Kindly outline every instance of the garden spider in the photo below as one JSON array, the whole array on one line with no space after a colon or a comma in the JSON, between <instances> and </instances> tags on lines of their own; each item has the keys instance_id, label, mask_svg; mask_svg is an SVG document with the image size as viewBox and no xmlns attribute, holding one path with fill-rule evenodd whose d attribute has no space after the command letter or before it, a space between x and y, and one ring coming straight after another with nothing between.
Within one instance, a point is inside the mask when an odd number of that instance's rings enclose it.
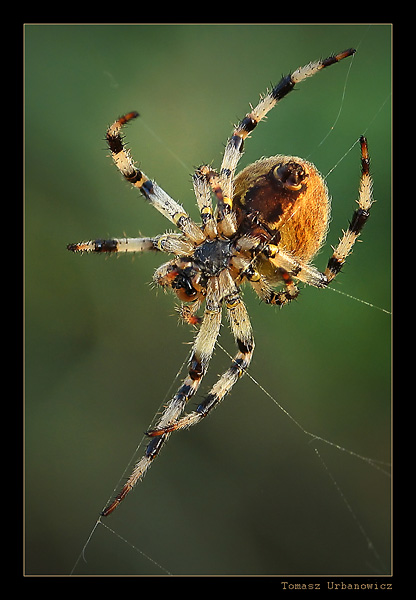
<instances>
[{"instance_id":1,"label":"garden spider","mask_svg":"<svg viewBox=\"0 0 416 600\"><path fill-rule=\"evenodd\" d=\"M269 304L283 306L297 297L299 292L294 279L319 288L326 287L340 271L367 219L372 202L372 183L369 171L369 158L366 138L361 137L361 174L358 204L349 226L336 247L323 274L309 263L325 240L330 211L328 192L324 180L313 164L297 157L280 155L261 159L245 168L235 177L235 171L243 150L244 141L269 111L299 83L324 68L354 54L355 50L349 49L326 59L310 63L283 78L235 128L226 146L220 171L205 165L197 169L192 178L202 225L197 225L180 205L136 167L122 140L121 129L139 114L134 111L119 118L108 128L106 138L115 164L125 178L142 193L149 202L179 229L179 233L167 233L150 238L132 238L89 241L68 245L69 251L102 253L159 251L172 254L173 258L158 268L153 276L156 284L173 290L183 303L178 311L184 321L198 327L185 379L162 413L155 428L147 432L150 439L142 458L138 461L120 493L102 512L103 517L109 515L143 476L172 432L195 425L205 417L218 405L249 366L254 348L253 334L246 308L241 298L239 286L248 281L261 300ZM183 414L186 404L196 393L207 370L219 334L224 304L238 350L230 366L213 386L208 394L191 413ZM206 302L203 317L197 316L197 310ZM217 200L213 209L211 196Z\"/></svg>"}]
</instances>

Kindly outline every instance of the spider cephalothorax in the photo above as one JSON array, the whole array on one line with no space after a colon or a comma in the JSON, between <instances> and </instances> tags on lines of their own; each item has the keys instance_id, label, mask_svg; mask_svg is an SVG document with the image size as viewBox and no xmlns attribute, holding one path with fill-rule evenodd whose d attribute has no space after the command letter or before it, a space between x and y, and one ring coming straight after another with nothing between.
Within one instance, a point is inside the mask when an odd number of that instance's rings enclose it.
<instances>
[{"instance_id":1,"label":"spider cephalothorax","mask_svg":"<svg viewBox=\"0 0 416 600\"><path fill-rule=\"evenodd\" d=\"M372 201L367 140L361 136L361 174L358 204L350 224L333 253L324 272L320 272L310 262L324 242L329 219L329 199L324 179L313 164L298 157L279 155L261 159L235 174L244 141L277 102L291 91L296 83L353 54L354 50L350 49L326 59L310 63L282 79L237 126L227 143L219 172L205 165L196 170L192 180L202 223L197 224L189 217L186 210L136 167L122 140L121 128L139 115L134 111L115 121L107 131L107 141L115 164L126 179L141 192L148 201L178 228L179 232L162 234L151 238L131 238L87 241L69 245L69 250L102 253L157 251L172 254L173 258L159 267L154 274L154 283L174 291L183 304L179 310L183 321L198 327L188 367L188 373L175 395L166 407L154 429L147 432L150 440L144 453L118 496L103 512L104 516L110 514L145 473L172 432L198 423L221 401L249 366L254 348L253 334L246 308L241 298L240 286L247 282L265 303L282 306L294 299L299 294L295 280L317 287L326 287L339 272L368 217ZM230 328L236 340L237 352L230 366L193 411L183 414L187 403L195 394L206 371L218 337L224 307L227 312ZM196 314L203 305L203 316Z\"/></svg>"}]
</instances>

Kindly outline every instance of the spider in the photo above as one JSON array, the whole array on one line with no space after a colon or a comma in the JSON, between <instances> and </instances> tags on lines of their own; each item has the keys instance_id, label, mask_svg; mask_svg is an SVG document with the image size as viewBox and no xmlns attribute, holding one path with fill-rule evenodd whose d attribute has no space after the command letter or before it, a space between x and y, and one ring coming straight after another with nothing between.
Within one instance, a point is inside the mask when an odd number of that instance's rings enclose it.
<instances>
[{"instance_id":1,"label":"spider","mask_svg":"<svg viewBox=\"0 0 416 600\"><path fill-rule=\"evenodd\" d=\"M190 218L182 206L137 168L123 142L121 131L125 125L138 116L138 112L131 112L117 119L107 130L106 138L114 163L125 178L160 212L178 228L179 232L141 238L103 239L70 244L67 249L76 252L113 253L154 251L172 254L173 258L155 270L154 283L175 292L181 302L178 310L183 321L197 328L186 376L176 393L164 409L154 429L147 432L149 439L146 449L120 492L101 514L108 517L143 476L173 432L197 424L219 404L250 365L254 348L253 332L240 289L242 284L248 282L263 302L282 307L296 298L299 292L295 280L320 288L326 287L338 274L368 218L373 199L367 140L361 135L361 170L358 204L348 228L343 234L324 271L320 271L310 263L325 241L330 212L328 191L323 178L312 163L295 156L278 155L258 160L235 175L245 140L267 113L299 83L321 70L354 54L354 48L308 64L283 77L237 125L227 143L219 172L207 165L200 166L193 175L193 185L201 220L200 226ZM238 350L231 364L195 409L185 414L185 406L196 393L207 370L219 334L224 306ZM196 315L203 304L203 317Z\"/></svg>"}]
</instances>

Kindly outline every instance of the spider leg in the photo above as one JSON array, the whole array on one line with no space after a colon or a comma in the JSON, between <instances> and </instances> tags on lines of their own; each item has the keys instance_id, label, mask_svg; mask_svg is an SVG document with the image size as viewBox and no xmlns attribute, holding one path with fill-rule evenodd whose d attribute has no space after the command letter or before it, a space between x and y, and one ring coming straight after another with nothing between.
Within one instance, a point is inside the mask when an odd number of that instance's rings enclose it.
<instances>
[{"instance_id":1,"label":"spider leg","mask_svg":"<svg viewBox=\"0 0 416 600\"><path fill-rule=\"evenodd\" d=\"M126 180L139 190L152 205L168 219L173 223L186 235L188 239L195 243L202 243L205 238L200 228L192 220L188 215L183 207L174 200L155 182L150 180L143 172L136 168L132 159L129 151L125 148L121 134L122 127L130 121L138 116L138 112L131 112L116 120L107 130L106 139L112 155L115 164Z\"/></svg>"},{"instance_id":2,"label":"spider leg","mask_svg":"<svg viewBox=\"0 0 416 600\"><path fill-rule=\"evenodd\" d=\"M70 244L67 247L68 250L75 252L113 253L128 252L158 251L159 249L154 238L115 238L111 239L101 239L93 240Z\"/></svg>"},{"instance_id":3,"label":"spider leg","mask_svg":"<svg viewBox=\"0 0 416 600\"><path fill-rule=\"evenodd\" d=\"M289 273L280 267L279 271L281 279L285 287L284 291L275 292L260 273L254 271L251 277L248 278L253 288L260 298L267 304L283 306L296 299L299 294L298 288Z\"/></svg>"},{"instance_id":4,"label":"spider leg","mask_svg":"<svg viewBox=\"0 0 416 600\"><path fill-rule=\"evenodd\" d=\"M222 186L222 179L217 172L208 166L204 166L199 169L200 175L205 178L217 200L217 228L219 233L226 237L231 237L237 230L236 216L232 209L233 205L232 196L224 194Z\"/></svg>"},{"instance_id":5,"label":"spider leg","mask_svg":"<svg viewBox=\"0 0 416 600\"><path fill-rule=\"evenodd\" d=\"M239 160L243 152L243 147L244 141L254 129L260 121L264 119L268 112L283 98L294 88L295 84L299 83L323 69L355 53L355 49L349 49L324 59L312 62L298 69L292 73L282 78L278 84L260 100L257 106L242 119L235 129L228 141L226 147L220 171L220 175L223 181L222 187L225 197L233 198L233 184L234 174Z\"/></svg>"},{"instance_id":6,"label":"spider leg","mask_svg":"<svg viewBox=\"0 0 416 600\"><path fill-rule=\"evenodd\" d=\"M111 514L117 507L136 484L145 475L153 460L159 453L165 441L167 441L169 434L167 434L154 439L147 447L144 455L136 464L131 474L121 490L110 504L102 511L101 515L105 517Z\"/></svg>"},{"instance_id":7,"label":"spider leg","mask_svg":"<svg viewBox=\"0 0 416 600\"><path fill-rule=\"evenodd\" d=\"M325 271L325 275L330 283L334 279L341 269L347 257L351 252L354 244L366 222L369 216L370 209L373 203L372 192L372 179L370 173L369 166L370 162L367 141L365 137L361 135L360 139L361 153L361 173L359 191L358 207L354 213L348 229L343 235L329 260L327 267Z\"/></svg>"},{"instance_id":8,"label":"spider leg","mask_svg":"<svg viewBox=\"0 0 416 600\"><path fill-rule=\"evenodd\" d=\"M238 279L241 283L245 277L250 283L254 290L262 301L268 304L282 306L295 299L298 295L299 291L288 272L281 268L275 270L279 272L278 281L285 285L285 291L275 292L266 277L261 274L253 265L253 260L238 256L232 258L232 264L236 267L239 274ZM253 240L254 244L258 243Z\"/></svg>"},{"instance_id":9,"label":"spider leg","mask_svg":"<svg viewBox=\"0 0 416 600\"><path fill-rule=\"evenodd\" d=\"M193 254L194 250L194 244L192 243L181 234L169 233L157 235L154 239L157 249L166 253L174 254L180 256L188 256Z\"/></svg>"},{"instance_id":10,"label":"spider leg","mask_svg":"<svg viewBox=\"0 0 416 600\"><path fill-rule=\"evenodd\" d=\"M286 251L276 244L262 242L258 237L246 235L241 237L238 241L237 250L250 259L238 257L233 257L233 261L239 270L253 283L259 282L260 286L253 286L259 294L266 302L279 304L279 302L271 302L267 300L268 292L267 287L267 283L263 277L257 272L254 265L256 260L260 254L267 258L272 266L279 275L279 279L289 288L290 295L297 295L292 279L294 277L299 280L315 287L324 287L329 283L326 275L310 264L298 259L290 253Z\"/></svg>"},{"instance_id":11,"label":"spider leg","mask_svg":"<svg viewBox=\"0 0 416 600\"><path fill-rule=\"evenodd\" d=\"M292 277L315 287L326 287L328 284L328 280L325 274L320 271L314 266L297 259L289 253L282 250L277 246L272 244L268 244L263 248L262 252L269 260L276 270L282 274L287 273L283 278L285 283L290 283Z\"/></svg>"},{"instance_id":12,"label":"spider leg","mask_svg":"<svg viewBox=\"0 0 416 600\"><path fill-rule=\"evenodd\" d=\"M194 248L193 244L190 242L181 234L168 233L151 238L124 238L102 239L93 240L69 244L66 249L75 252L112 253L158 251L181 255L191 254Z\"/></svg>"},{"instance_id":13,"label":"spider leg","mask_svg":"<svg viewBox=\"0 0 416 600\"><path fill-rule=\"evenodd\" d=\"M228 314L230 326L238 347L238 352L234 357L231 365L213 386L204 401L200 403L196 410L184 416L169 426L162 429L158 428L147 433L155 439L155 437L181 429L190 427L196 424L209 414L209 412L219 404L238 380L245 372L250 364L254 349L254 340L251 326L247 310L236 288L236 291L224 299Z\"/></svg>"},{"instance_id":14,"label":"spider leg","mask_svg":"<svg viewBox=\"0 0 416 600\"><path fill-rule=\"evenodd\" d=\"M209 167L201 167L194 172L193 179L193 185L195 194L201 217L203 231L206 237L211 239L215 239L217 235L217 230L216 221L214 215L211 197L211 189L206 177L203 173L203 170Z\"/></svg>"},{"instance_id":15,"label":"spider leg","mask_svg":"<svg viewBox=\"0 0 416 600\"><path fill-rule=\"evenodd\" d=\"M219 278L213 277L209 279L206 306L202 322L194 343L187 376L173 398L166 407L155 427L159 434L151 439L146 448L144 455L136 464L130 476L113 502L104 509L101 516L107 516L113 512L118 505L145 474L153 461L157 457L168 438L173 424L179 419L187 402L196 392L206 371L210 359L218 336L221 323L221 308L222 304Z\"/></svg>"}]
</instances>

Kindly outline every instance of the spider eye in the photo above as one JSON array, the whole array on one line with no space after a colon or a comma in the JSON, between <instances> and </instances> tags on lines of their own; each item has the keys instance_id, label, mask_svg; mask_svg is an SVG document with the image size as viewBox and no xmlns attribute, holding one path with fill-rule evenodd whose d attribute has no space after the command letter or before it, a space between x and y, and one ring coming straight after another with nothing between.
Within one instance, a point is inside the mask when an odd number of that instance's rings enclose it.
<instances>
[{"instance_id":1,"label":"spider eye","mask_svg":"<svg viewBox=\"0 0 416 600\"><path fill-rule=\"evenodd\" d=\"M300 190L303 182L307 179L308 175L302 165L291 160L290 162L276 165L273 170L274 177L282 183L285 188L294 191Z\"/></svg>"}]
</instances>

